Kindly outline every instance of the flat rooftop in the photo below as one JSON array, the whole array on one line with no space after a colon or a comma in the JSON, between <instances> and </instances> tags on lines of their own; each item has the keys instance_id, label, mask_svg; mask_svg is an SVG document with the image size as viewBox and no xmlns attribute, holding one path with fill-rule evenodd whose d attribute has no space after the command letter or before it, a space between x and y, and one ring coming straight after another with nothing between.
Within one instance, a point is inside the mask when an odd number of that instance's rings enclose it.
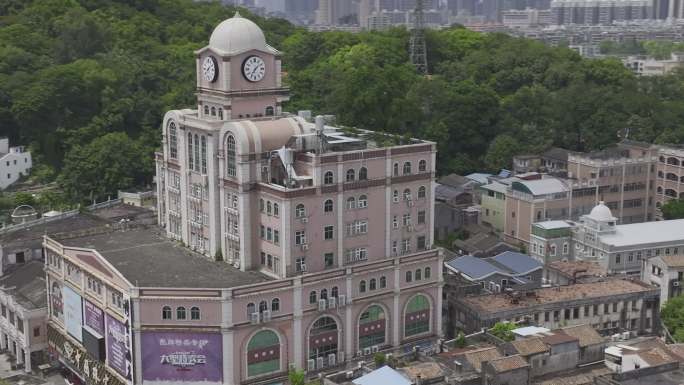
<instances>
[{"instance_id":1,"label":"flat rooftop","mask_svg":"<svg viewBox=\"0 0 684 385\"><path fill-rule=\"evenodd\" d=\"M643 244L651 244L673 242L684 243L684 219L657 221L619 225L616 226L616 232L613 234L601 235L601 243L618 247Z\"/></svg>"},{"instance_id":2,"label":"flat rooftop","mask_svg":"<svg viewBox=\"0 0 684 385\"><path fill-rule=\"evenodd\" d=\"M0 289L14 297L14 300L27 310L33 310L47 307L46 283L45 279L44 264L40 261L31 261L23 265L20 265L6 272L0 279Z\"/></svg>"},{"instance_id":3,"label":"flat rooftop","mask_svg":"<svg viewBox=\"0 0 684 385\"><path fill-rule=\"evenodd\" d=\"M604 277L607 276L607 271L605 267L596 262L579 260L573 261L554 261L547 264L546 268L557 272L568 278Z\"/></svg>"},{"instance_id":4,"label":"flat rooftop","mask_svg":"<svg viewBox=\"0 0 684 385\"><path fill-rule=\"evenodd\" d=\"M491 313L526 308L539 305L563 302L583 299L608 297L618 295L644 292L656 289L645 284L634 281L617 279L588 283L581 283L572 285L537 289L529 292L535 294L530 296L522 295L515 304L511 296L503 293L486 295L470 296L460 299L463 304L484 313Z\"/></svg>"},{"instance_id":5,"label":"flat rooftop","mask_svg":"<svg viewBox=\"0 0 684 385\"><path fill-rule=\"evenodd\" d=\"M537 222L533 225L540 228L548 230L568 228L572 228L573 226L572 224L566 221L562 220L550 220L548 221Z\"/></svg>"},{"instance_id":6,"label":"flat rooftop","mask_svg":"<svg viewBox=\"0 0 684 385\"><path fill-rule=\"evenodd\" d=\"M54 238L65 246L94 249L110 263L130 282L137 287L211 288L229 288L267 281L271 278L258 272L244 272L224 262L217 262L192 251L165 237L155 228L139 228L126 231L119 231L75 238L62 239Z\"/></svg>"}]
</instances>

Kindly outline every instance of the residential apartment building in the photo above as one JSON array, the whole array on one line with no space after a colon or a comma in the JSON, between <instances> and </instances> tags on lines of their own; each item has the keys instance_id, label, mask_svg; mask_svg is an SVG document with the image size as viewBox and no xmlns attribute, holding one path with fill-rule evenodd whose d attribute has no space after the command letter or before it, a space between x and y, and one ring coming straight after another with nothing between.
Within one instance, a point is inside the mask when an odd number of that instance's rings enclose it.
<instances>
[{"instance_id":1,"label":"residential apartment building","mask_svg":"<svg viewBox=\"0 0 684 385\"><path fill-rule=\"evenodd\" d=\"M94 366L109 376L109 385L128 383L155 385L193 383L219 384L270 383L285 377L292 367L314 372L335 368L355 357L365 357L382 349L395 349L429 343L441 335L442 281L442 254L433 245L435 143L414 139L383 138L384 146L374 140L378 135L367 131L329 127L321 116L314 123L282 112L281 103L287 99L287 89L281 85L280 53L268 45L259 26L237 14L216 27L206 47L196 51L198 109L172 110L165 114L163 152L156 155L159 229L146 228L77 237L45 237L50 304L59 299L50 313L49 344L69 367L88 381L100 385L82 359L94 338L106 347ZM76 310L82 306L99 315L94 328Z\"/></svg>"},{"instance_id":2,"label":"residential apartment building","mask_svg":"<svg viewBox=\"0 0 684 385\"><path fill-rule=\"evenodd\" d=\"M641 280L654 286L660 288L661 306L665 304L670 299L682 294L682 285L684 285L684 251L676 255L662 255L645 260L643 263L641 271Z\"/></svg>"},{"instance_id":3,"label":"residential apartment building","mask_svg":"<svg viewBox=\"0 0 684 385\"><path fill-rule=\"evenodd\" d=\"M641 56L630 56L622 59L623 64L637 76L660 76L668 74L681 67L684 65L684 54L680 53L672 53L670 59L659 60L653 57Z\"/></svg>"},{"instance_id":4,"label":"residential apartment building","mask_svg":"<svg viewBox=\"0 0 684 385\"><path fill-rule=\"evenodd\" d=\"M659 327L659 302L660 290L637 280L612 279L593 283L580 283L573 285L543 288L525 292L521 292L465 296L454 299L457 303L453 316L456 323L468 333L479 331L483 327L489 328L502 321L516 322L525 321L550 329L583 324L589 324L602 334L607 335L622 331L632 331L642 334L655 333Z\"/></svg>"},{"instance_id":5,"label":"residential apartment building","mask_svg":"<svg viewBox=\"0 0 684 385\"><path fill-rule=\"evenodd\" d=\"M28 373L47 361L47 331L46 327L47 311L46 283L43 263L39 261L32 261L22 265L16 265L0 278L0 348L14 358L16 368L22 367Z\"/></svg>"},{"instance_id":6,"label":"residential apartment building","mask_svg":"<svg viewBox=\"0 0 684 385\"><path fill-rule=\"evenodd\" d=\"M588 213L601 201L605 201L607 206L613 211L619 223L634 223L654 220L655 211L657 147L633 142L624 141L616 147L597 152L568 154L567 164L561 160L548 162L556 174L565 176L553 176L544 173L540 179L529 180L514 177L507 180L499 180L498 183L506 183L505 194L504 239L514 244L530 242L531 227L533 223L552 220L577 220L583 215ZM482 208L485 213L487 209L495 210L494 206L483 200ZM564 165L567 171L561 171ZM482 215L484 221L487 215Z\"/></svg>"},{"instance_id":7,"label":"residential apartment building","mask_svg":"<svg viewBox=\"0 0 684 385\"><path fill-rule=\"evenodd\" d=\"M29 175L32 163L31 153L21 146L10 147L8 138L2 137L0 140L0 190L4 190L22 177Z\"/></svg>"},{"instance_id":8,"label":"residential apartment building","mask_svg":"<svg viewBox=\"0 0 684 385\"><path fill-rule=\"evenodd\" d=\"M662 146L658 148L658 161L656 166L657 172L655 201L657 210L657 216L661 217L660 207L669 200L676 199L684 199L684 148L669 146Z\"/></svg>"}]
</instances>

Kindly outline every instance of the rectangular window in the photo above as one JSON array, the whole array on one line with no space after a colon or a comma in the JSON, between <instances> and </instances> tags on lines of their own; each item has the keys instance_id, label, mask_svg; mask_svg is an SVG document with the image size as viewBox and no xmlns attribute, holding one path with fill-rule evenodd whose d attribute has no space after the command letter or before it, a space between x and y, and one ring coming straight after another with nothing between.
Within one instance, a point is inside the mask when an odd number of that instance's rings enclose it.
<instances>
[{"instance_id":1,"label":"rectangular window","mask_svg":"<svg viewBox=\"0 0 684 385\"><path fill-rule=\"evenodd\" d=\"M21 333L23 333L23 328L24 328L23 324L23 320L21 318L17 317L17 327L16 325L17 330Z\"/></svg>"},{"instance_id":2,"label":"rectangular window","mask_svg":"<svg viewBox=\"0 0 684 385\"><path fill-rule=\"evenodd\" d=\"M274 244L279 245L279 230L275 230L274 228L273 233L273 240Z\"/></svg>"},{"instance_id":3,"label":"rectangular window","mask_svg":"<svg viewBox=\"0 0 684 385\"><path fill-rule=\"evenodd\" d=\"M426 219L426 215L425 211L419 211L417 215L419 215L418 216L417 220L418 224L425 224Z\"/></svg>"},{"instance_id":4,"label":"rectangular window","mask_svg":"<svg viewBox=\"0 0 684 385\"><path fill-rule=\"evenodd\" d=\"M268 227L267 229L267 233L266 240L268 241L272 241L273 239L272 228Z\"/></svg>"},{"instance_id":5,"label":"rectangular window","mask_svg":"<svg viewBox=\"0 0 684 385\"><path fill-rule=\"evenodd\" d=\"M260 226L260 237L261 239L265 239L265 226L261 225Z\"/></svg>"},{"instance_id":6,"label":"rectangular window","mask_svg":"<svg viewBox=\"0 0 684 385\"><path fill-rule=\"evenodd\" d=\"M613 304L613 312L617 312L618 310L618 303L616 302L614 303Z\"/></svg>"},{"instance_id":7,"label":"rectangular window","mask_svg":"<svg viewBox=\"0 0 684 385\"><path fill-rule=\"evenodd\" d=\"M330 240L334 239L334 226L330 225L324 227L324 239L326 240Z\"/></svg>"},{"instance_id":8,"label":"rectangular window","mask_svg":"<svg viewBox=\"0 0 684 385\"><path fill-rule=\"evenodd\" d=\"M324 256L324 267L327 268L333 267L334 263L334 254L332 253L325 253Z\"/></svg>"},{"instance_id":9,"label":"rectangular window","mask_svg":"<svg viewBox=\"0 0 684 385\"><path fill-rule=\"evenodd\" d=\"M33 330L33 336L35 337L39 337L40 335L40 327L35 327Z\"/></svg>"},{"instance_id":10,"label":"rectangular window","mask_svg":"<svg viewBox=\"0 0 684 385\"><path fill-rule=\"evenodd\" d=\"M426 248L426 237L424 236L418 236L417 239L417 250L425 250Z\"/></svg>"},{"instance_id":11,"label":"rectangular window","mask_svg":"<svg viewBox=\"0 0 684 385\"><path fill-rule=\"evenodd\" d=\"M300 257L296 259L295 268L296 272L302 272L306 271L305 257Z\"/></svg>"},{"instance_id":12,"label":"rectangular window","mask_svg":"<svg viewBox=\"0 0 684 385\"><path fill-rule=\"evenodd\" d=\"M403 226L410 226L411 224L411 215L409 214L404 214L403 217Z\"/></svg>"},{"instance_id":13,"label":"rectangular window","mask_svg":"<svg viewBox=\"0 0 684 385\"><path fill-rule=\"evenodd\" d=\"M306 244L306 238L305 231L301 230L295 232L295 244L297 245L301 245Z\"/></svg>"},{"instance_id":14,"label":"rectangular window","mask_svg":"<svg viewBox=\"0 0 684 385\"><path fill-rule=\"evenodd\" d=\"M607 304L604 304L604 308L603 313L605 314L609 314L609 304L605 303Z\"/></svg>"},{"instance_id":15,"label":"rectangular window","mask_svg":"<svg viewBox=\"0 0 684 385\"><path fill-rule=\"evenodd\" d=\"M402 242L402 251L403 253L407 253L410 252L410 239L403 239Z\"/></svg>"},{"instance_id":16,"label":"rectangular window","mask_svg":"<svg viewBox=\"0 0 684 385\"><path fill-rule=\"evenodd\" d=\"M549 312L545 312L544 318L545 322L549 322L550 318L550 314Z\"/></svg>"}]
</instances>

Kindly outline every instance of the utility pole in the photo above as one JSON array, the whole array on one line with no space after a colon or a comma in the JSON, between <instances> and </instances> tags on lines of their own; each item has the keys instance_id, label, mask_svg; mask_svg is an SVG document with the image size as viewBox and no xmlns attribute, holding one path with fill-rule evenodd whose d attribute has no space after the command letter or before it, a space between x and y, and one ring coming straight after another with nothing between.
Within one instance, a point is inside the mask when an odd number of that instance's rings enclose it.
<instances>
[{"instance_id":1,"label":"utility pole","mask_svg":"<svg viewBox=\"0 0 684 385\"><path fill-rule=\"evenodd\" d=\"M428 71L426 50L425 29L423 0L416 0L416 6L414 12L414 20L410 37L410 58L411 62L415 67L417 72L422 75L427 75Z\"/></svg>"}]
</instances>

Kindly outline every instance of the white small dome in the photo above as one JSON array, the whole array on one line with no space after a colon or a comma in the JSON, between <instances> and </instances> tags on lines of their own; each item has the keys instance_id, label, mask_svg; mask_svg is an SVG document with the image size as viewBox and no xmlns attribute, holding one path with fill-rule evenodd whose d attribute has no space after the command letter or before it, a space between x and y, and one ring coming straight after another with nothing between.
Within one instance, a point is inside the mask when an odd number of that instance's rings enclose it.
<instances>
[{"instance_id":1,"label":"white small dome","mask_svg":"<svg viewBox=\"0 0 684 385\"><path fill-rule=\"evenodd\" d=\"M613 215L609 207L607 207L603 201L600 201L599 204L592 209L589 215L590 218L594 220L604 222L613 221L616 219Z\"/></svg>"},{"instance_id":2,"label":"white small dome","mask_svg":"<svg viewBox=\"0 0 684 385\"><path fill-rule=\"evenodd\" d=\"M253 22L240 16L237 11L233 17L223 21L214 29L209 41L209 47L228 53L239 53L254 49L261 50L266 50L267 46L263 32L259 26Z\"/></svg>"}]
</instances>

